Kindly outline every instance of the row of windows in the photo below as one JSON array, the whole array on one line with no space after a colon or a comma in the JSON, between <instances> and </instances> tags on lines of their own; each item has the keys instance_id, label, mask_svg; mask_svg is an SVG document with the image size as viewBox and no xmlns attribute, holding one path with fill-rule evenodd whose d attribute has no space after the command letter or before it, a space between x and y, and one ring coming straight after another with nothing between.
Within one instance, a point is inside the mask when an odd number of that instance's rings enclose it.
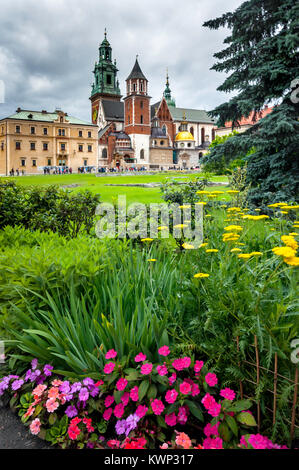
<instances>
[{"instance_id":1,"label":"row of windows","mask_svg":"<svg viewBox=\"0 0 299 470\"><path fill-rule=\"evenodd\" d=\"M66 135L65 131L67 130L65 129L58 129L58 135L60 136L64 136ZM37 134L36 133L36 127L32 126L31 128L30 126L30 133L33 135ZM20 134L21 132L21 126L17 125L16 126L16 133ZM44 127L46 128L43 128L43 135L48 135L48 128ZM78 131L78 136L81 137L83 137L83 131L81 130ZM91 139L92 135L91 130L90 132L89 130L87 134L89 139L90 137Z\"/></svg>"},{"instance_id":2,"label":"row of windows","mask_svg":"<svg viewBox=\"0 0 299 470\"><path fill-rule=\"evenodd\" d=\"M21 159L21 167L25 167L26 165L26 159ZM37 161L38 160L34 159L32 161L32 167L36 167L37 165ZM64 166L65 166L65 160L59 160L59 165ZM49 159L47 161L47 166L52 166L52 161L53 160ZM84 166L86 166L88 165L88 161L86 160L84 160Z\"/></svg>"},{"instance_id":3,"label":"row of windows","mask_svg":"<svg viewBox=\"0 0 299 470\"><path fill-rule=\"evenodd\" d=\"M21 142L17 141L16 143L15 141L15 149L17 150L21 150ZM36 144L35 142L31 142L30 145L30 150L34 151L35 149L36 151ZM84 151L84 147L83 144L79 144L78 146L78 150L79 152L83 152ZM61 151L65 151L66 149L66 145L65 143L61 143L60 146ZM48 147L48 143L43 143L43 149L44 151L48 151L49 145ZM88 145L88 152L92 152L92 145Z\"/></svg>"},{"instance_id":4,"label":"row of windows","mask_svg":"<svg viewBox=\"0 0 299 470\"><path fill-rule=\"evenodd\" d=\"M140 124L143 124L144 122L143 115L140 115ZM128 116L128 118L127 123L130 124L130 116Z\"/></svg>"}]
</instances>

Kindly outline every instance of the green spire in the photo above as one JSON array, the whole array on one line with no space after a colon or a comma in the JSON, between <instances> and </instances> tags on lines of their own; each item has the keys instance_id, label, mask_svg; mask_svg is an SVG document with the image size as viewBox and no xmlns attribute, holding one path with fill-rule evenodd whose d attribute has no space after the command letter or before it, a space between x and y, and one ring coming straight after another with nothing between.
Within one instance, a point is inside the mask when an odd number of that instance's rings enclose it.
<instances>
[{"instance_id":1,"label":"green spire","mask_svg":"<svg viewBox=\"0 0 299 470\"><path fill-rule=\"evenodd\" d=\"M169 86L169 82L168 69L166 71L166 87L163 93L163 97L164 96L166 101L168 105L176 107L175 101L171 96L171 90Z\"/></svg>"},{"instance_id":2,"label":"green spire","mask_svg":"<svg viewBox=\"0 0 299 470\"><path fill-rule=\"evenodd\" d=\"M120 96L120 92L119 85L117 78L117 74L118 70L116 66L116 61L112 62L112 49L108 40L107 39L107 32L105 27L104 38L99 48L99 63L95 62L95 67L93 72L95 76L95 81L92 87L92 96L98 93L102 94Z\"/></svg>"}]
</instances>

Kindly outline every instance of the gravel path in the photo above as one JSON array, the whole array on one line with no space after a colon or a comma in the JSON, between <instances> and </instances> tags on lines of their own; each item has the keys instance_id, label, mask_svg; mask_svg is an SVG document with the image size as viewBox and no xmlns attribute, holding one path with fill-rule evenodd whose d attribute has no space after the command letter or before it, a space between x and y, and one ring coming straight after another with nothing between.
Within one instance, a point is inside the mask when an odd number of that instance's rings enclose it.
<instances>
[{"instance_id":1,"label":"gravel path","mask_svg":"<svg viewBox=\"0 0 299 470\"><path fill-rule=\"evenodd\" d=\"M9 408L3 406L3 404L0 399L0 449L47 449L51 448L47 443L38 438L33 436L29 433L28 428L23 425L17 416L13 414Z\"/></svg>"}]
</instances>

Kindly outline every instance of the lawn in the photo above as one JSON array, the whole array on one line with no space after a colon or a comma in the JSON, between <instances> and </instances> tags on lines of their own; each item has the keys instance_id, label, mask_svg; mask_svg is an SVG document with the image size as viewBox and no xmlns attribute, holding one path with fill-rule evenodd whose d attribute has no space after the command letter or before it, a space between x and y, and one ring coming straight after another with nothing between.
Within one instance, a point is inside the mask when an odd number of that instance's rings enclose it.
<instances>
[{"instance_id":1,"label":"lawn","mask_svg":"<svg viewBox=\"0 0 299 470\"><path fill-rule=\"evenodd\" d=\"M175 178L184 181L192 180L201 175L198 174L184 174L177 172L172 173L161 173L153 175L118 175L96 176L93 174L51 175L43 175L15 177L13 178L18 184L25 185L47 185L54 184L66 186L67 185L77 184L78 186L70 189L74 191L79 191L83 189L88 189L94 193L100 193L102 202L112 202L112 200L120 195L126 195L128 203L136 202L147 203L152 203L162 202L161 195L159 187L154 188L111 186L105 186L109 184L120 184L151 183L162 182L169 178ZM227 176L213 176L211 180L217 182L227 182ZM214 186L206 189L211 190L220 189L225 190L229 188L221 186Z\"/></svg>"}]
</instances>

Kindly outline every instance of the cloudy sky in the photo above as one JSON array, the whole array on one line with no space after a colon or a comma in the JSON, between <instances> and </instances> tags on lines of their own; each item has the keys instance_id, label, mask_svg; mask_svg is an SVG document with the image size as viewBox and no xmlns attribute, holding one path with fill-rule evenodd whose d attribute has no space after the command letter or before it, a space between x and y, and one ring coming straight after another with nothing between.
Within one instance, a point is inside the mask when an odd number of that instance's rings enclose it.
<instances>
[{"instance_id":1,"label":"cloudy sky","mask_svg":"<svg viewBox=\"0 0 299 470\"><path fill-rule=\"evenodd\" d=\"M166 66L169 70L170 85L178 106L209 110L227 99L227 95L215 90L223 82L224 76L208 69L214 64L213 53L223 48L222 41L229 34L227 30L212 31L202 27L204 21L218 16L225 12L235 10L243 0L149 0L13 0L1 0L0 31L0 78L5 88L5 102L0 105L0 118L13 114L18 106L25 109L53 111L57 107L79 118L90 120L90 93L93 76L92 72L95 60L98 60L98 47L104 36L104 27L108 32L108 39L113 49L113 56L117 61L121 91L125 90L124 81L132 69L137 53L141 67L149 82L149 90L153 103L160 99L165 86Z\"/></svg>"}]
</instances>

